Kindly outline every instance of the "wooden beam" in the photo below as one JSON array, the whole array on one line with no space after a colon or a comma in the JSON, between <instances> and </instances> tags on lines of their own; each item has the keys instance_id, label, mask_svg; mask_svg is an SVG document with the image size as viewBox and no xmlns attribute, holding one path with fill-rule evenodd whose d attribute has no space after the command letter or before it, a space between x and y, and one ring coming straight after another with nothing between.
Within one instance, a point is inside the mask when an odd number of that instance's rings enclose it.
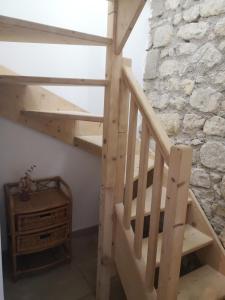
<instances>
[{"instance_id":1,"label":"wooden beam","mask_svg":"<svg viewBox=\"0 0 225 300\"><path fill-rule=\"evenodd\" d=\"M146 0L116 0L116 8L117 12L115 37L116 41L115 45L116 49L116 53L118 54L122 52L123 48L127 41L132 31L141 12L146 2Z\"/></svg>"},{"instance_id":2,"label":"wooden beam","mask_svg":"<svg viewBox=\"0 0 225 300\"><path fill-rule=\"evenodd\" d=\"M106 46L112 43L112 40L108 38L89 34L83 33L77 31L50 26L37 23L14 18L4 16L0 15L0 41L14 42L35 43L60 44L81 45Z\"/></svg>"},{"instance_id":3,"label":"wooden beam","mask_svg":"<svg viewBox=\"0 0 225 300\"><path fill-rule=\"evenodd\" d=\"M42 118L60 119L69 120L74 120L87 121L101 123L103 122L103 116L96 115L83 112L75 111L46 111L28 110L24 110L20 112L26 116Z\"/></svg>"},{"instance_id":4,"label":"wooden beam","mask_svg":"<svg viewBox=\"0 0 225 300\"><path fill-rule=\"evenodd\" d=\"M4 84L25 85L38 85L45 86L43 85L52 86L50 85L59 86L106 86L108 81L104 80L91 79L69 78L45 77L32 76L28 76L10 75L0 74L0 84L4 83Z\"/></svg>"}]
</instances>

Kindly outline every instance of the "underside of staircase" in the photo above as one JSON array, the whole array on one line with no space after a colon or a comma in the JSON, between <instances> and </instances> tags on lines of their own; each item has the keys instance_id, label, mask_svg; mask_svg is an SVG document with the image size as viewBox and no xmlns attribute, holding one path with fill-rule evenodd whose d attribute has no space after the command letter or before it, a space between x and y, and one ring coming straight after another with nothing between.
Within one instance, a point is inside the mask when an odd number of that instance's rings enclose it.
<instances>
[{"instance_id":1,"label":"underside of staircase","mask_svg":"<svg viewBox=\"0 0 225 300\"><path fill-rule=\"evenodd\" d=\"M128 300L194 300L200 299L208 300L225 299L225 251L189 187L192 149L181 145L172 145L136 79L132 72L131 61L122 57L122 50L145 4L145 0L109 0L108 37L102 37L16 19L0 15L0 41L35 43L98 46L107 47L106 78L100 79L65 78L22 76L3 66L0 67L0 116L58 139L63 142L102 158L102 185L100 211L99 251L97 293L97 300L108 300L112 273L112 269L116 268ZM104 116L92 114L47 90L43 85L82 86L100 86L105 87ZM150 147L150 141L154 141L155 147ZM138 131L140 122L142 128Z\"/></svg>"}]
</instances>

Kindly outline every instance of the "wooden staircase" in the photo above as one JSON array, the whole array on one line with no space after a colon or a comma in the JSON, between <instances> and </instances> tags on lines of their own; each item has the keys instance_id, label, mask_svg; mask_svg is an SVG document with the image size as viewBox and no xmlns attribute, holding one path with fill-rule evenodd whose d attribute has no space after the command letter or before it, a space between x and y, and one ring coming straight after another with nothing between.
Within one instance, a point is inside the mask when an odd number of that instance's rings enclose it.
<instances>
[{"instance_id":1,"label":"wooden staircase","mask_svg":"<svg viewBox=\"0 0 225 300\"><path fill-rule=\"evenodd\" d=\"M102 157L102 188L101 192L97 300L108 300L113 266L116 267L128 300L203 300L225 299L225 251L213 230L189 186L192 153L191 148L179 145L172 145L167 135L132 72L130 61L122 57L122 50L137 19L145 4L144 0L115 0L109 2L108 37L101 37L12 18L0 16L0 41L99 46L107 47L106 79L61 78L47 77L21 76L3 67L0 68L0 116L42 132L81 149ZM37 85L103 86L105 90L104 116L91 114ZM149 148L150 142L155 144L154 151ZM138 128L141 122L141 132L139 137Z\"/></svg>"},{"instance_id":2,"label":"wooden staircase","mask_svg":"<svg viewBox=\"0 0 225 300\"><path fill-rule=\"evenodd\" d=\"M223 299L225 295L225 251L210 225L192 192L188 188L191 165L191 148L184 146L175 146L171 144L142 90L133 75L130 67L123 65L122 72L122 78L131 95L130 106L126 155L129 159L125 168L125 190L123 203L116 204L116 230L114 244L116 265L128 299L155 299L159 300L170 299ZM136 199L130 192L132 185L131 179L133 172L134 149L132 145L136 137L136 127L138 111L142 116L142 124L138 190ZM146 189L146 180L147 176L146 161L149 151L149 139L155 140L155 148L154 171L152 185ZM195 262L191 269L187 266L183 267L185 259L191 264L197 259L198 263Z\"/></svg>"}]
</instances>

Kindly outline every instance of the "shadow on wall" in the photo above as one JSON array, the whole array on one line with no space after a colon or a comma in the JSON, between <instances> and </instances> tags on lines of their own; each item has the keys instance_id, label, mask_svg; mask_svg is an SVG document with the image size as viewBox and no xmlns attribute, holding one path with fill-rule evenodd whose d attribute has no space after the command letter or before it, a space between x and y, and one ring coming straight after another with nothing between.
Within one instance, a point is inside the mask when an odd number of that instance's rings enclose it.
<instances>
[{"instance_id":1,"label":"shadow on wall","mask_svg":"<svg viewBox=\"0 0 225 300\"><path fill-rule=\"evenodd\" d=\"M59 175L69 184L72 190L74 200L73 211L73 230L91 227L98 223L98 215L100 180L100 158L68 145L62 143L52 138L27 128L22 127L4 119L0 118L0 185L0 213L2 232L2 237L3 249L6 249L5 213L4 204L4 197L3 186L5 183L17 181L23 175L25 170L32 164L36 164L37 168L33 175L37 178Z\"/></svg>"}]
</instances>

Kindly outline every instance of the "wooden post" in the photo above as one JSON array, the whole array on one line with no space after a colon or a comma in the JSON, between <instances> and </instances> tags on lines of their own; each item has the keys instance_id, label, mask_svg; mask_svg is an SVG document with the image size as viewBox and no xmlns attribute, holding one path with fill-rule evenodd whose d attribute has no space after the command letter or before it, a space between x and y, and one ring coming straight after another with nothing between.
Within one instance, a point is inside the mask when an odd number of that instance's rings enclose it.
<instances>
[{"instance_id":1,"label":"wooden post","mask_svg":"<svg viewBox=\"0 0 225 300\"><path fill-rule=\"evenodd\" d=\"M169 165L170 165L167 186L167 192L163 232L163 237L161 255L159 279L158 295L157 300L177 300L177 290L179 279L180 268L184 235L184 229L186 220L186 216L188 199L188 191L192 160L192 148L185 146L172 146L171 151Z\"/></svg>"},{"instance_id":2,"label":"wooden post","mask_svg":"<svg viewBox=\"0 0 225 300\"><path fill-rule=\"evenodd\" d=\"M113 220L115 197L116 176L118 153L118 141L119 119L118 113L119 111L119 86L121 74L122 62L122 54L116 55L114 51L115 48L113 39L113 44L107 47L106 79L109 83L105 90L104 111L103 136L102 163L102 181L100 205L99 243L98 248L98 260L97 283L97 287L96 296L97 300L108 300L110 295L110 286L112 266L113 262L112 257L113 229ZM112 38L114 35L114 25L116 18L115 3L110 1L109 3L108 18L108 37Z\"/></svg>"}]
</instances>

